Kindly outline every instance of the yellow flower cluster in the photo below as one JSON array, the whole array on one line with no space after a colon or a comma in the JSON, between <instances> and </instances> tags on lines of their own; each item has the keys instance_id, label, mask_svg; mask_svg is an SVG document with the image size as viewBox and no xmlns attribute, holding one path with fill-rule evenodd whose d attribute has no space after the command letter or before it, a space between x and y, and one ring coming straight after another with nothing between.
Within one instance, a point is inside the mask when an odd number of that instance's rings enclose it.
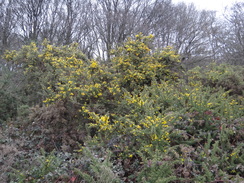
<instances>
[{"instance_id":1,"label":"yellow flower cluster","mask_svg":"<svg viewBox=\"0 0 244 183\"><path fill-rule=\"evenodd\" d=\"M180 62L179 57L173 49L172 47L168 47L164 49L160 52L154 53L152 54L150 49L148 46L148 42L150 42L153 36L144 36L140 34L136 36L135 40L130 39L126 42L124 47L119 47L115 53L115 57L112 60L114 68L119 72L118 78L118 83L122 86L129 90L142 87L146 84L149 84L154 78L159 79L172 78L176 78L175 73L171 72L169 68L176 65Z\"/></svg>"},{"instance_id":2,"label":"yellow flower cluster","mask_svg":"<svg viewBox=\"0 0 244 183\"><path fill-rule=\"evenodd\" d=\"M141 126L142 125L146 128L148 128L152 126L159 127L157 126L161 126L165 128L166 128L168 127L167 122L164 118L162 118L155 116L151 117L153 116L147 116L144 121L141 122Z\"/></svg>"}]
</instances>

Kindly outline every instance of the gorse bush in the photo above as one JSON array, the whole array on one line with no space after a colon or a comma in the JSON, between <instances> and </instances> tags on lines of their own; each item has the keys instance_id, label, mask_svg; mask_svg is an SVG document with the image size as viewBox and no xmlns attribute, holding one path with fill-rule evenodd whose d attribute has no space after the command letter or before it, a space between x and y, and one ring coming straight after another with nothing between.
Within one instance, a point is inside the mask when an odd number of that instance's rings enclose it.
<instances>
[{"instance_id":1,"label":"gorse bush","mask_svg":"<svg viewBox=\"0 0 244 183\"><path fill-rule=\"evenodd\" d=\"M177 73L173 71L173 68L177 69L177 66L179 66L179 56L174 52L172 48L168 47L161 51L153 53L149 47L149 43L153 37L152 35L148 36L144 36L141 34L135 36L135 40L132 39L128 39L124 46L120 47L116 50L111 52L116 56L112 60L114 68L117 70L118 74L117 78L119 85L125 88L129 91L132 91L141 87L145 85L149 85L154 78L158 80L163 79L172 79L177 78Z\"/></svg>"},{"instance_id":2,"label":"gorse bush","mask_svg":"<svg viewBox=\"0 0 244 183\"><path fill-rule=\"evenodd\" d=\"M86 61L85 57L78 48L76 44L61 47L57 47L49 45L47 41L44 41L42 47L43 48L38 48L34 42L29 45L24 46L18 51L6 51L4 58L8 61L15 63L16 67L20 69L24 73L26 82L23 89L28 97L29 96L30 104L34 105L37 104L41 104L47 94L45 89L48 85L52 85L52 82L56 84L57 80L57 77L61 77L58 68L61 68L63 63L67 63L65 64L62 69L65 69L67 66L72 68L72 65L80 65L79 61L82 60ZM71 59L74 58L74 60Z\"/></svg>"},{"instance_id":3,"label":"gorse bush","mask_svg":"<svg viewBox=\"0 0 244 183\"><path fill-rule=\"evenodd\" d=\"M201 82L204 86L217 87L217 88L221 87L230 92L231 95L243 95L244 83L244 79L243 81L244 75L244 69L241 67L230 65L224 64L218 65L214 63L207 66L207 67L203 69L199 67L197 67L191 70L187 73L189 79L192 80L197 81L195 80L201 81Z\"/></svg>"},{"instance_id":4,"label":"gorse bush","mask_svg":"<svg viewBox=\"0 0 244 183\"><path fill-rule=\"evenodd\" d=\"M33 107L26 128L36 129L34 133L29 134L38 147L42 147L47 151L56 150L73 153L77 161L81 160L80 153L89 160L78 167L71 164L72 173L66 173L73 177L70 181L110 182L115 177L114 182L185 182L238 181L243 180L243 139L243 129L244 103L242 89L244 78L242 69L225 65L210 65L205 69L198 67L186 72L183 80L179 57L172 48L168 47L162 50L152 51L151 46L152 36L144 36L140 34L133 38L129 38L124 44L111 52L111 63L100 63L95 60L89 60L78 50L76 43L69 46L57 47L44 42L42 48L37 48L34 43L17 51L8 52L4 55L6 60L15 62L23 71L26 76L26 94L32 103L41 105ZM36 139L40 139L42 143L37 143ZM44 135L46 140L40 138Z\"/></svg>"}]
</instances>

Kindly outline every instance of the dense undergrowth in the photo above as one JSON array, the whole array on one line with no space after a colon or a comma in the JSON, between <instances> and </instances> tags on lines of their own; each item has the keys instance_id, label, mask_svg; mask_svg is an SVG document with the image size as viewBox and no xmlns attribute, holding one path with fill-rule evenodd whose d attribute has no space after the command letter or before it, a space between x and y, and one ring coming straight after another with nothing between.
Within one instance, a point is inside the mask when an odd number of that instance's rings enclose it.
<instances>
[{"instance_id":1,"label":"dense undergrowth","mask_svg":"<svg viewBox=\"0 0 244 183\"><path fill-rule=\"evenodd\" d=\"M183 71L180 62L179 57L172 48L168 47L161 51L153 52L149 47L152 36L144 36L140 34L129 40L122 46L112 51L113 57L109 64L102 64L94 60L88 60L79 50L75 44L69 46L57 47L44 42L42 48L37 48L34 43L24 47L17 51L6 52L4 58L15 65L16 70L1 78L1 87L11 89L2 91L3 101L0 106L2 123L2 135L0 143L2 160L0 166L3 171L0 175L3 181L10 182L99 182L103 183L118 182L173 182L239 182L244 181L244 141L244 102L243 98L244 80L244 68L221 64L212 64L205 67L197 67L188 71ZM9 84L11 80L17 73L23 84L17 89Z\"/></svg>"}]
</instances>

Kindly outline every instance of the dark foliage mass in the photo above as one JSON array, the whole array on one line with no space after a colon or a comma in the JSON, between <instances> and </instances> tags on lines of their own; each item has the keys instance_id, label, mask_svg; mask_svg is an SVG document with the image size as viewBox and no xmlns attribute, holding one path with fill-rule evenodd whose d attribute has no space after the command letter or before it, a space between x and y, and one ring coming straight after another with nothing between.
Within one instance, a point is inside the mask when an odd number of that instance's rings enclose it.
<instances>
[{"instance_id":1,"label":"dark foliage mass","mask_svg":"<svg viewBox=\"0 0 244 183\"><path fill-rule=\"evenodd\" d=\"M199 182L244 182L244 176L244 130L244 108L243 27L243 3L234 4L222 22L210 11L198 11L193 5L173 4L168 0L153 1L131 0L99 0L95 1L69 0L24 0L6 1L2 0L0 4L2 10L0 14L0 50L2 54L0 66L0 182L20 183L81 182L93 183L130 182L160 183Z\"/></svg>"}]
</instances>

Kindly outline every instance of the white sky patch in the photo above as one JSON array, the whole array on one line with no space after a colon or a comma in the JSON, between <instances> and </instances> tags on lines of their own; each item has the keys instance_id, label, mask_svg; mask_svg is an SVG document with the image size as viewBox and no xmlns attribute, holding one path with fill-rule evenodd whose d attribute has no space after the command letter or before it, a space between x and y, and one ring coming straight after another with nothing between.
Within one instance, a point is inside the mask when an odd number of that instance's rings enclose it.
<instances>
[{"instance_id":1,"label":"white sky patch","mask_svg":"<svg viewBox=\"0 0 244 183\"><path fill-rule=\"evenodd\" d=\"M244 0L213 0L172 0L172 2L176 4L180 2L184 2L188 4L189 3L194 3L197 9L201 10L203 9L208 10L212 10L217 11L217 14L223 14L226 6L230 7L236 2L240 2Z\"/></svg>"}]
</instances>

